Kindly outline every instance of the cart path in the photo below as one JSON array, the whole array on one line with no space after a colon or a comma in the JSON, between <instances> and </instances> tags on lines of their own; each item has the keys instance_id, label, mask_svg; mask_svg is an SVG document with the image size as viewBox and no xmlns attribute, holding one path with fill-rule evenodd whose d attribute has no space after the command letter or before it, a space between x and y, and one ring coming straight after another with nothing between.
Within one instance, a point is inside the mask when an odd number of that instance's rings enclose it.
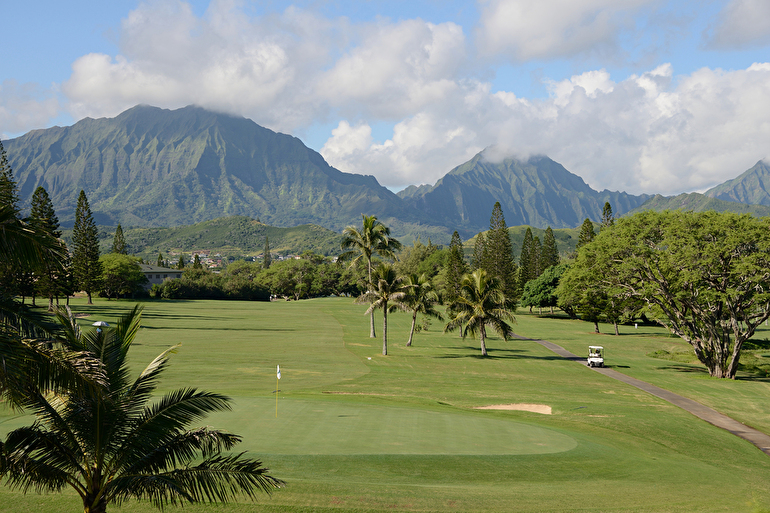
<instances>
[{"instance_id":1,"label":"cart path","mask_svg":"<svg viewBox=\"0 0 770 513\"><path fill-rule=\"evenodd\" d=\"M637 379L631 377L609 368L603 367L587 367L606 376L630 385L679 407L701 419L727 431L751 443L770 456L770 436L753 428L747 426L731 418L695 401ZM570 352L558 345L548 341L518 337L522 339L535 342L543 346L566 359L579 362L584 365L586 360Z\"/></svg>"}]
</instances>

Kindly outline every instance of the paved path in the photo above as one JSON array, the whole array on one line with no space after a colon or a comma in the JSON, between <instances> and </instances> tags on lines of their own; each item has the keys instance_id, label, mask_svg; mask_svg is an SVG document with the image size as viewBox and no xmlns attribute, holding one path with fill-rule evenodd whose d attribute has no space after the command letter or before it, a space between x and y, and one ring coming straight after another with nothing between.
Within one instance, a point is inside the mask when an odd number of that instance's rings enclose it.
<instances>
[{"instance_id":1,"label":"paved path","mask_svg":"<svg viewBox=\"0 0 770 513\"><path fill-rule=\"evenodd\" d=\"M762 432L747 426L733 419L695 401L605 367L591 367L591 369L604 375L633 386L683 409L698 417L751 443L770 456L770 436ZM526 339L538 343L566 359L579 362L585 366L586 359L578 356L570 352L558 345L544 340Z\"/></svg>"}]
</instances>

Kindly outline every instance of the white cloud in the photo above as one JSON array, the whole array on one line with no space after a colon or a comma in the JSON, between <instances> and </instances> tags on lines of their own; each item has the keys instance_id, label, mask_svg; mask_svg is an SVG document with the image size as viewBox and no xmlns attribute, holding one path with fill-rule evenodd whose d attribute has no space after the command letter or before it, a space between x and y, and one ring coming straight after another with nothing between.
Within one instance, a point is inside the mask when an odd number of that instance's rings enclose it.
<instances>
[{"instance_id":1,"label":"white cloud","mask_svg":"<svg viewBox=\"0 0 770 513\"><path fill-rule=\"evenodd\" d=\"M33 83L20 84L12 79L7 79L0 82L0 139L4 139L27 130L31 127L38 127L44 125L58 114L60 106L57 92L55 86L47 90Z\"/></svg>"},{"instance_id":2,"label":"white cloud","mask_svg":"<svg viewBox=\"0 0 770 513\"><path fill-rule=\"evenodd\" d=\"M382 145L360 137L350 152L342 145L334 146L336 134L323 152L330 162L344 170L372 173L385 185L401 186L411 183L432 183L482 148L494 145L498 156L544 154L563 164L595 188L669 194L703 189L736 176L768 154L770 107L770 65L758 63L745 70L729 71L702 69L690 75L675 77L671 65L664 65L616 83L603 71L591 71L551 85L552 97L540 100L521 100L511 93L490 93L487 85L477 82L460 83L454 94L397 124L392 138Z\"/></svg>"},{"instance_id":3,"label":"white cloud","mask_svg":"<svg viewBox=\"0 0 770 513\"><path fill-rule=\"evenodd\" d=\"M737 49L754 46L764 46L770 44L770 3L766 0L731 0L719 14L717 22L705 36L709 47L717 49Z\"/></svg>"},{"instance_id":4,"label":"white cloud","mask_svg":"<svg viewBox=\"0 0 770 513\"><path fill-rule=\"evenodd\" d=\"M641 7L659 2L655 0L538 0L481 0L481 17L477 37L482 51L488 54L504 53L511 61L523 61L542 58L569 57L585 53L598 53L613 54L617 51L618 38L622 29L634 29L632 15Z\"/></svg>"}]
</instances>

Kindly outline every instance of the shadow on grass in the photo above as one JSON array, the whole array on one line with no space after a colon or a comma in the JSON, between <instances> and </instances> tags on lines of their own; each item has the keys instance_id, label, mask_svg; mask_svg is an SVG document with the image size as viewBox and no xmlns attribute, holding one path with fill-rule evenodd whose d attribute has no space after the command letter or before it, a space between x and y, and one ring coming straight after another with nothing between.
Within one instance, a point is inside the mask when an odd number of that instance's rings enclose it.
<instances>
[{"instance_id":1,"label":"shadow on grass","mask_svg":"<svg viewBox=\"0 0 770 513\"><path fill-rule=\"evenodd\" d=\"M493 349L487 348L488 355L482 357L479 346L465 346L458 349L461 350L467 350L468 352L450 354L446 354L435 357L439 359L450 359L469 358L489 360L502 359L531 359L548 361L553 360L564 360L561 356L556 355L542 356L536 356L528 354L524 350L516 349Z\"/></svg>"}]
</instances>

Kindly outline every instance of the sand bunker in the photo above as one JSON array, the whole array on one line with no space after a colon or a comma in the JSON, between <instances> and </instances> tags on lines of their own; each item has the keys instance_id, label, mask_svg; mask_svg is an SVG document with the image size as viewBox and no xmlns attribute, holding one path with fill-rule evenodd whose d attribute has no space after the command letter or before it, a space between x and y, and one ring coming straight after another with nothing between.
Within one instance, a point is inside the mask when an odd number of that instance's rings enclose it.
<instances>
[{"instance_id":1,"label":"sand bunker","mask_svg":"<svg viewBox=\"0 0 770 513\"><path fill-rule=\"evenodd\" d=\"M513 404L502 404L476 407L473 409L496 410L510 410L525 411L549 415L552 414L552 409L550 406L537 404L517 403Z\"/></svg>"}]
</instances>

